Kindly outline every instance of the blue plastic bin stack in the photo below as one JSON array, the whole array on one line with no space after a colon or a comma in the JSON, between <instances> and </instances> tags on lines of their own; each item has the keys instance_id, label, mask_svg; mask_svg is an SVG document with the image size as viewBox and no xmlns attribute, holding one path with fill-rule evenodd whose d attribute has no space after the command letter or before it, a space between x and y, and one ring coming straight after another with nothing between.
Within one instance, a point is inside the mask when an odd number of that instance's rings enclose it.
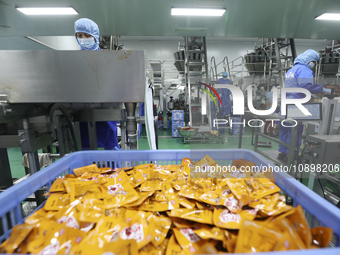
<instances>
[{"instance_id":1,"label":"blue plastic bin stack","mask_svg":"<svg viewBox=\"0 0 340 255\"><path fill-rule=\"evenodd\" d=\"M163 129L164 127L163 120L158 120L158 129Z\"/></svg>"},{"instance_id":2,"label":"blue plastic bin stack","mask_svg":"<svg viewBox=\"0 0 340 255\"><path fill-rule=\"evenodd\" d=\"M233 124L236 123L241 123L241 117L230 117L230 122L232 122L232 124L230 123L229 122L230 126L230 131L228 131L232 133L232 135L238 135L240 134L241 126L242 128L242 134L244 134L244 128L243 124Z\"/></svg>"},{"instance_id":3,"label":"blue plastic bin stack","mask_svg":"<svg viewBox=\"0 0 340 255\"><path fill-rule=\"evenodd\" d=\"M172 137L181 137L183 136L179 135L177 128L179 127L183 127L184 125L184 110L173 110L172 113Z\"/></svg>"}]
</instances>

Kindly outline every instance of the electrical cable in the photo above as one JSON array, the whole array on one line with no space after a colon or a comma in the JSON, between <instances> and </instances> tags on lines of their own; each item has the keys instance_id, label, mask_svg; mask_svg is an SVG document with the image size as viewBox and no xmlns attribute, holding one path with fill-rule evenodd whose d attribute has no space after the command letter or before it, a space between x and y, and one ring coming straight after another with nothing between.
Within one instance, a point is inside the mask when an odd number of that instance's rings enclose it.
<instances>
[{"instance_id":1,"label":"electrical cable","mask_svg":"<svg viewBox=\"0 0 340 255\"><path fill-rule=\"evenodd\" d=\"M54 113L56 110L60 110L65 117L67 122L69 126L70 131L72 140L74 144L73 145L75 151L79 151L78 145L77 145L75 133L73 127L72 120L71 122L71 117L66 109L63 105L59 104L54 104L50 109L49 115L51 134L52 132L52 136L55 140L57 137L56 132L54 128Z\"/></svg>"}]
</instances>

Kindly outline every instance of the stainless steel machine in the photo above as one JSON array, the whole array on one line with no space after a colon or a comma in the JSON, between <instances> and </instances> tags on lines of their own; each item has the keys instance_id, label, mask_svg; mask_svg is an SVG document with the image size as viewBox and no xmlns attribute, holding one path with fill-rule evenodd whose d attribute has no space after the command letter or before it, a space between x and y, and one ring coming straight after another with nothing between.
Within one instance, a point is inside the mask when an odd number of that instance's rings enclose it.
<instances>
[{"instance_id":1,"label":"stainless steel machine","mask_svg":"<svg viewBox=\"0 0 340 255\"><path fill-rule=\"evenodd\" d=\"M90 143L91 149L97 149L95 123L97 121L121 121L121 131L122 149L137 149L137 125L135 111L137 102L144 102L146 83L146 61L145 51L133 51L129 50L111 51L105 50L103 51L0 51L0 180L1 186L8 187L12 185L12 181L6 148L13 147L21 147L22 153L27 153L30 165L29 173L33 173L39 170L37 150L44 148L50 150L52 145L57 145L61 157L70 151L80 150L79 122L88 122Z\"/></svg>"},{"instance_id":2,"label":"stainless steel machine","mask_svg":"<svg viewBox=\"0 0 340 255\"><path fill-rule=\"evenodd\" d=\"M340 206L340 135L310 135L306 137L305 147L302 152L302 164L310 164L310 169L303 172L302 180L308 187L334 204Z\"/></svg>"}]
</instances>

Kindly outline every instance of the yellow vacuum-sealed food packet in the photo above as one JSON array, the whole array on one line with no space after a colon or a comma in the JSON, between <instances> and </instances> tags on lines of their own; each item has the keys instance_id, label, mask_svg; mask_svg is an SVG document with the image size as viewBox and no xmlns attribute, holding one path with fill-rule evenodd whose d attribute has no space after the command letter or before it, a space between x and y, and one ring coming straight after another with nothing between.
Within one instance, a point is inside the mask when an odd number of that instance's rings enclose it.
<instances>
[{"instance_id":1,"label":"yellow vacuum-sealed food packet","mask_svg":"<svg viewBox=\"0 0 340 255\"><path fill-rule=\"evenodd\" d=\"M137 241L138 250L142 248L152 241L155 237L155 226L153 217L155 217L150 213L131 211L128 210L125 215L126 218L113 218L105 217L100 220L97 224L95 229L84 239L84 243L90 245L101 248L107 243L116 241L120 239L127 240L133 239Z\"/></svg>"},{"instance_id":2,"label":"yellow vacuum-sealed food packet","mask_svg":"<svg viewBox=\"0 0 340 255\"><path fill-rule=\"evenodd\" d=\"M142 184L145 180L145 179L141 171L135 170L129 175L130 184L134 187L134 188Z\"/></svg>"},{"instance_id":3,"label":"yellow vacuum-sealed food packet","mask_svg":"<svg viewBox=\"0 0 340 255\"><path fill-rule=\"evenodd\" d=\"M270 195L259 199L251 202L249 205L250 207L255 208L259 210L263 210L269 212L274 210L274 208L278 201L280 196L279 193L275 193L275 194Z\"/></svg>"},{"instance_id":4,"label":"yellow vacuum-sealed food packet","mask_svg":"<svg viewBox=\"0 0 340 255\"><path fill-rule=\"evenodd\" d=\"M170 237L168 244L166 252L166 255L186 255L186 254L180 245L177 241L174 234Z\"/></svg>"},{"instance_id":5,"label":"yellow vacuum-sealed food packet","mask_svg":"<svg viewBox=\"0 0 340 255\"><path fill-rule=\"evenodd\" d=\"M82 210L81 206L81 202L78 200L76 200L69 205L59 210L57 214L54 217L56 218L56 222L60 224L61 224L65 223L67 227L73 228L76 229L80 229L80 218L79 220L81 210Z\"/></svg>"},{"instance_id":6,"label":"yellow vacuum-sealed food packet","mask_svg":"<svg viewBox=\"0 0 340 255\"><path fill-rule=\"evenodd\" d=\"M80 214L80 220L84 222L92 222L96 223L104 216L105 212L105 205L103 201L96 199L85 199L82 206L82 210Z\"/></svg>"},{"instance_id":7,"label":"yellow vacuum-sealed food packet","mask_svg":"<svg viewBox=\"0 0 340 255\"><path fill-rule=\"evenodd\" d=\"M228 186L237 199L241 199L242 195L244 194L254 199L259 199L266 196L276 193L280 191L280 190L281 189L271 182L266 178L231 178L227 179Z\"/></svg>"},{"instance_id":8,"label":"yellow vacuum-sealed food packet","mask_svg":"<svg viewBox=\"0 0 340 255\"><path fill-rule=\"evenodd\" d=\"M131 203L125 205L125 207L133 207L141 205L144 201L155 193L155 191L149 191L147 192L137 192L139 196L139 198L135 201Z\"/></svg>"},{"instance_id":9,"label":"yellow vacuum-sealed food packet","mask_svg":"<svg viewBox=\"0 0 340 255\"><path fill-rule=\"evenodd\" d=\"M133 188L130 184L127 178L121 178L119 175L118 177L110 179L106 179L105 184L103 185L106 189L107 194L108 196L104 199L105 207L106 209L110 209L115 207L119 207L133 202L139 199L138 193Z\"/></svg>"},{"instance_id":10,"label":"yellow vacuum-sealed food packet","mask_svg":"<svg viewBox=\"0 0 340 255\"><path fill-rule=\"evenodd\" d=\"M20 245L30 233L32 231L33 227L34 226L22 224L14 227L9 239L4 243L0 246L0 252L3 253L14 253L12 252L20 246Z\"/></svg>"},{"instance_id":11,"label":"yellow vacuum-sealed food packet","mask_svg":"<svg viewBox=\"0 0 340 255\"><path fill-rule=\"evenodd\" d=\"M54 192L66 192L66 190L64 184L64 179L59 178L55 180L52 185L49 191L49 192L53 193Z\"/></svg>"},{"instance_id":12,"label":"yellow vacuum-sealed food packet","mask_svg":"<svg viewBox=\"0 0 340 255\"><path fill-rule=\"evenodd\" d=\"M138 254L138 249L137 242L134 240L123 240L119 239L118 241L114 241L107 243L103 244L103 247L99 248L88 244L82 244L72 248L69 254L72 255L84 255L93 254L122 255L127 255Z\"/></svg>"},{"instance_id":13,"label":"yellow vacuum-sealed food packet","mask_svg":"<svg viewBox=\"0 0 340 255\"><path fill-rule=\"evenodd\" d=\"M274 231L265 227L259 223L254 221L244 220L240 229L236 245L235 253L246 253L265 252L274 250L276 246L281 239L282 238L282 234L276 231Z\"/></svg>"},{"instance_id":14,"label":"yellow vacuum-sealed food packet","mask_svg":"<svg viewBox=\"0 0 340 255\"><path fill-rule=\"evenodd\" d=\"M199 200L199 197L204 194L204 190L200 188L193 186L185 185L183 186L182 186L180 191L179 194L180 196L185 197L191 199Z\"/></svg>"},{"instance_id":15,"label":"yellow vacuum-sealed food packet","mask_svg":"<svg viewBox=\"0 0 340 255\"><path fill-rule=\"evenodd\" d=\"M285 218L280 219L272 221L270 224L266 225L266 227L270 228L275 231L275 230L281 232L283 236L282 237L275 248L275 250L279 251L286 250L292 250L305 249L307 248L297 233L294 229L293 226L289 220Z\"/></svg>"},{"instance_id":16,"label":"yellow vacuum-sealed food packet","mask_svg":"<svg viewBox=\"0 0 340 255\"><path fill-rule=\"evenodd\" d=\"M323 248L328 247L328 246L332 239L333 235L333 230L329 228L325 227L316 227L311 229L312 239L312 244L316 246L317 247Z\"/></svg>"},{"instance_id":17,"label":"yellow vacuum-sealed food packet","mask_svg":"<svg viewBox=\"0 0 340 255\"><path fill-rule=\"evenodd\" d=\"M210 210L187 209L186 209L174 209L169 212L167 212L170 217L177 217L202 223L211 224L213 224L213 212Z\"/></svg>"},{"instance_id":18,"label":"yellow vacuum-sealed food packet","mask_svg":"<svg viewBox=\"0 0 340 255\"><path fill-rule=\"evenodd\" d=\"M195 234L197 234L200 238L205 239L210 239L222 241L224 240L224 235L223 230L217 227L212 227L205 225L201 224L203 225L200 225L199 229L195 229L193 230Z\"/></svg>"},{"instance_id":19,"label":"yellow vacuum-sealed food packet","mask_svg":"<svg viewBox=\"0 0 340 255\"><path fill-rule=\"evenodd\" d=\"M155 225L155 231L156 235L154 239L152 240L152 244L157 247L161 245L165 239L170 228L172 221L167 217L162 216L158 217L156 216L152 219L154 219Z\"/></svg>"},{"instance_id":20,"label":"yellow vacuum-sealed food packet","mask_svg":"<svg viewBox=\"0 0 340 255\"><path fill-rule=\"evenodd\" d=\"M170 204L169 203L171 202L161 202L157 201L154 199L154 195L151 196L151 197L147 199L139 206L138 205L138 210L151 211L156 212L160 212L169 210L169 206L170 208L174 207Z\"/></svg>"},{"instance_id":21,"label":"yellow vacuum-sealed food packet","mask_svg":"<svg viewBox=\"0 0 340 255\"><path fill-rule=\"evenodd\" d=\"M70 204L70 195L68 194L61 194L57 193L55 194L51 194L47 200L44 206L44 209L47 211L56 211Z\"/></svg>"},{"instance_id":22,"label":"yellow vacuum-sealed food packet","mask_svg":"<svg viewBox=\"0 0 340 255\"><path fill-rule=\"evenodd\" d=\"M306 247L310 247L312 243L312 235L309 228L308 223L306 219L302 208L301 205L298 205L295 209L294 213L289 217L289 219L293 226L295 230L298 234L304 243Z\"/></svg>"},{"instance_id":23,"label":"yellow vacuum-sealed food packet","mask_svg":"<svg viewBox=\"0 0 340 255\"><path fill-rule=\"evenodd\" d=\"M78 168L73 169L74 174L77 176L82 176L84 173L89 172L94 173L98 173L99 171L99 170L96 164L91 164L93 165L90 165Z\"/></svg>"},{"instance_id":24,"label":"yellow vacuum-sealed food packet","mask_svg":"<svg viewBox=\"0 0 340 255\"><path fill-rule=\"evenodd\" d=\"M186 254L198 254L202 247L207 241L203 239L202 239L197 235L194 233L193 229L189 228L184 228L180 229L173 229L176 239L185 253Z\"/></svg>"},{"instance_id":25,"label":"yellow vacuum-sealed food packet","mask_svg":"<svg viewBox=\"0 0 340 255\"><path fill-rule=\"evenodd\" d=\"M264 209L260 209L259 211L261 215L268 216L275 216L280 215L277 217L283 217L279 214L286 213L287 211L288 215L293 214L295 210L296 209L289 205L286 205L285 198L284 196L280 195L277 202L276 203L273 208L273 209L268 211ZM290 210L291 212L290 214L289 212Z\"/></svg>"},{"instance_id":26,"label":"yellow vacuum-sealed food packet","mask_svg":"<svg viewBox=\"0 0 340 255\"><path fill-rule=\"evenodd\" d=\"M213 221L215 225L215 226L228 229L239 229L241 226L242 221L247 220L254 220L257 212L256 209L251 209L243 210L239 213L234 213L227 209L215 209L214 212L213 217Z\"/></svg>"},{"instance_id":27,"label":"yellow vacuum-sealed food packet","mask_svg":"<svg viewBox=\"0 0 340 255\"><path fill-rule=\"evenodd\" d=\"M194 200L191 200L185 197L180 196L178 197L179 201L179 204L187 209L194 209L196 204L195 204Z\"/></svg>"},{"instance_id":28,"label":"yellow vacuum-sealed food packet","mask_svg":"<svg viewBox=\"0 0 340 255\"><path fill-rule=\"evenodd\" d=\"M86 234L87 233L77 229L67 228L65 229L66 233L66 241L62 244L61 245L60 249L65 249L65 253L66 255L69 254L71 249L76 246L80 245L81 241L85 238Z\"/></svg>"},{"instance_id":29,"label":"yellow vacuum-sealed food packet","mask_svg":"<svg viewBox=\"0 0 340 255\"><path fill-rule=\"evenodd\" d=\"M45 219L47 214L47 211L46 213L45 209L42 208L40 209L39 210L35 212L27 218L26 217L25 223L31 225L38 224L39 221L40 223L40 221Z\"/></svg>"}]
</instances>

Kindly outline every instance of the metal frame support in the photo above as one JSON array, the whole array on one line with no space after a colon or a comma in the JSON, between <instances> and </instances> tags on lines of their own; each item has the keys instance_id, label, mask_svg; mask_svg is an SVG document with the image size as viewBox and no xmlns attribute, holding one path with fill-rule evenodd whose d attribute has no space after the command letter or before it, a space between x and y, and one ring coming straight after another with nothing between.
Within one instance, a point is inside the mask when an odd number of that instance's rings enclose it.
<instances>
[{"instance_id":1,"label":"metal frame support","mask_svg":"<svg viewBox=\"0 0 340 255\"><path fill-rule=\"evenodd\" d=\"M295 42L293 38L291 38L289 39L290 43L291 51L293 59L293 62L294 60L297 56L295 44Z\"/></svg>"},{"instance_id":2,"label":"metal frame support","mask_svg":"<svg viewBox=\"0 0 340 255\"><path fill-rule=\"evenodd\" d=\"M27 154L29 165L29 170L31 175L35 173L40 170L40 168L38 156L37 152L34 147L35 147L36 143L34 132L34 131L29 129L29 124L28 119L23 119L22 122L23 126L23 130L18 130L19 141L22 152L26 152Z\"/></svg>"},{"instance_id":3,"label":"metal frame support","mask_svg":"<svg viewBox=\"0 0 340 255\"><path fill-rule=\"evenodd\" d=\"M0 170L1 168L0 175L0 183L1 187L3 187L7 188L13 185L13 183L10 166L8 158L7 148L0 148Z\"/></svg>"},{"instance_id":4,"label":"metal frame support","mask_svg":"<svg viewBox=\"0 0 340 255\"><path fill-rule=\"evenodd\" d=\"M90 149L93 150L97 150L98 147L97 142L96 127L96 123L97 122L92 121L88 122L88 129L89 137Z\"/></svg>"}]
</instances>

